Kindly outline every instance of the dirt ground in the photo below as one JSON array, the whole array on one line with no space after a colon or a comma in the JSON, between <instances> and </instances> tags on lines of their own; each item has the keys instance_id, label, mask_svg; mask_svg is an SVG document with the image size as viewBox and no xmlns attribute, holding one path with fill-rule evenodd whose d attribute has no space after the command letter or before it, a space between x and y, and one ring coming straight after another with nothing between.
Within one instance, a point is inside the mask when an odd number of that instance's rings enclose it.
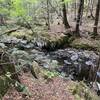
<instances>
[{"instance_id":1,"label":"dirt ground","mask_svg":"<svg viewBox=\"0 0 100 100\"><path fill-rule=\"evenodd\" d=\"M47 80L49 81L43 79L39 79L39 80L32 78L31 74L27 73L23 73L20 77L21 83L27 86L28 87L30 92L31 92L31 96L30 97L16 91L14 87L11 87L3 98L3 100L74 100L74 96L69 92L67 88L68 86L69 85L70 85L69 81L67 81L59 77L56 77L51 80Z\"/></svg>"}]
</instances>

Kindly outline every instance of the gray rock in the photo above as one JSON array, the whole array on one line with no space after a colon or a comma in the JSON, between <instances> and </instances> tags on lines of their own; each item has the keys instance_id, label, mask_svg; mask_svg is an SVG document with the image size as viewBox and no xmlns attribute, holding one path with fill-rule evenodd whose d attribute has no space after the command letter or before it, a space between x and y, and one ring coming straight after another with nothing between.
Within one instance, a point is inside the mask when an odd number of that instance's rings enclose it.
<instances>
[{"instance_id":1,"label":"gray rock","mask_svg":"<svg viewBox=\"0 0 100 100\"><path fill-rule=\"evenodd\" d=\"M0 47L4 49L4 48L8 48L7 47L4 43L0 43Z\"/></svg>"},{"instance_id":2,"label":"gray rock","mask_svg":"<svg viewBox=\"0 0 100 100\"><path fill-rule=\"evenodd\" d=\"M85 64L89 66L89 65L93 66L94 65L92 61L86 61Z\"/></svg>"},{"instance_id":3,"label":"gray rock","mask_svg":"<svg viewBox=\"0 0 100 100\"><path fill-rule=\"evenodd\" d=\"M97 75L100 79L100 72L97 72Z\"/></svg>"},{"instance_id":4,"label":"gray rock","mask_svg":"<svg viewBox=\"0 0 100 100\"><path fill-rule=\"evenodd\" d=\"M79 60L77 59L79 58L78 54L76 54L72 56L71 59L73 61Z\"/></svg>"},{"instance_id":5,"label":"gray rock","mask_svg":"<svg viewBox=\"0 0 100 100\"><path fill-rule=\"evenodd\" d=\"M96 82L96 83L98 90L99 92L100 90L100 83Z\"/></svg>"},{"instance_id":6,"label":"gray rock","mask_svg":"<svg viewBox=\"0 0 100 100\"><path fill-rule=\"evenodd\" d=\"M25 51L19 50L14 51L12 52L12 56L16 57L18 59L22 58L23 59L30 59L30 58L29 54Z\"/></svg>"},{"instance_id":7,"label":"gray rock","mask_svg":"<svg viewBox=\"0 0 100 100\"><path fill-rule=\"evenodd\" d=\"M20 40L20 43L25 44L27 44L27 40Z\"/></svg>"},{"instance_id":8,"label":"gray rock","mask_svg":"<svg viewBox=\"0 0 100 100\"><path fill-rule=\"evenodd\" d=\"M97 72L97 82L99 82L100 84L100 72Z\"/></svg>"},{"instance_id":9,"label":"gray rock","mask_svg":"<svg viewBox=\"0 0 100 100\"><path fill-rule=\"evenodd\" d=\"M64 60L64 63L70 65L73 63L69 62L68 61L68 60Z\"/></svg>"}]
</instances>

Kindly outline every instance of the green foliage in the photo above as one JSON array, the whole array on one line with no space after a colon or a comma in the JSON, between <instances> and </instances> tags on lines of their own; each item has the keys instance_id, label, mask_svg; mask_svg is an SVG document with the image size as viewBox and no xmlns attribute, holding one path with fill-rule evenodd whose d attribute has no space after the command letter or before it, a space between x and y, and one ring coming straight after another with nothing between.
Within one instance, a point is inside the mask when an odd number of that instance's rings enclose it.
<instances>
[{"instance_id":1,"label":"green foliage","mask_svg":"<svg viewBox=\"0 0 100 100\"><path fill-rule=\"evenodd\" d=\"M9 4L10 0L0 0L0 13L1 15L5 15L9 14L9 10L10 8Z\"/></svg>"},{"instance_id":2,"label":"green foliage","mask_svg":"<svg viewBox=\"0 0 100 100\"><path fill-rule=\"evenodd\" d=\"M30 18L27 14L27 9L28 11L27 6L29 3L31 7L32 5L30 4L33 4L37 2L37 0L11 0L12 2L12 7L11 14L12 16L21 17L26 17L27 19L31 19Z\"/></svg>"},{"instance_id":3,"label":"green foliage","mask_svg":"<svg viewBox=\"0 0 100 100\"><path fill-rule=\"evenodd\" d=\"M15 36L13 37L21 38L25 37L27 40L31 40L32 38L32 32L27 30L22 29L25 31L13 32L9 35L11 36Z\"/></svg>"},{"instance_id":4,"label":"green foliage","mask_svg":"<svg viewBox=\"0 0 100 100\"><path fill-rule=\"evenodd\" d=\"M78 82L80 83L74 83L72 87L71 85L71 90L74 96L75 96L75 100L99 100L98 96L96 95L95 94L92 90L90 90L88 86L83 82Z\"/></svg>"},{"instance_id":5,"label":"green foliage","mask_svg":"<svg viewBox=\"0 0 100 100\"><path fill-rule=\"evenodd\" d=\"M48 78L52 79L51 78L59 76L59 73L55 71L44 70L44 76L48 76L46 77Z\"/></svg>"},{"instance_id":6,"label":"green foliage","mask_svg":"<svg viewBox=\"0 0 100 100\"><path fill-rule=\"evenodd\" d=\"M26 95L31 96L31 94L28 88L29 87L27 87L24 85L16 81L15 86L18 92L21 92Z\"/></svg>"},{"instance_id":7,"label":"green foliage","mask_svg":"<svg viewBox=\"0 0 100 100\"><path fill-rule=\"evenodd\" d=\"M65 4L66 3L73 1L74 0L64 0Z\"/></svg>"}]
</instances>

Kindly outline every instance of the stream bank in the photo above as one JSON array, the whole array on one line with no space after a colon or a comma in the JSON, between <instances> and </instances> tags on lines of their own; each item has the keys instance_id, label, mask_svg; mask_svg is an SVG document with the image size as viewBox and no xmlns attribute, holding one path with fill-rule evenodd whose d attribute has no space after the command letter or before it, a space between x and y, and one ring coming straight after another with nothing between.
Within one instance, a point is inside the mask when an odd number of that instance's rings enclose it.
<instances>
[{"instance_id":1,"label":"stream bank","mask_svg":"<svg viewBox=\"0 0 100 100\"><path fill-rule=\"evenodd\" d=\"M95 72L97 68L99 59L99 56L97 52L89 50L85 50L72 48L66 48L54 50L48 50L50 51L44 50L42 52L42 48L41 44L44 44L44 42L38 41L37 45L36 42L32 41L29 41L25 39L19 39L15 37L8 36L8 37L5 38L5 37L1 39L1 41L0 46L10 54L17 60L18 65L16 65L16 70L28 69L29 71L32 67L30 66L36 66L34 65L33 65L33 61L37 62L39 65L41 67L51 71L55 70L56 71L60 74L60 76L66 79L80 81L84 80L91 83L92 82L94 81L94 77L92 76L95 76L96 72ZM100 77L98 73L98 82L100 81ZM98 72L99 74L99 71Z\"/></svg>"}]
</instances>

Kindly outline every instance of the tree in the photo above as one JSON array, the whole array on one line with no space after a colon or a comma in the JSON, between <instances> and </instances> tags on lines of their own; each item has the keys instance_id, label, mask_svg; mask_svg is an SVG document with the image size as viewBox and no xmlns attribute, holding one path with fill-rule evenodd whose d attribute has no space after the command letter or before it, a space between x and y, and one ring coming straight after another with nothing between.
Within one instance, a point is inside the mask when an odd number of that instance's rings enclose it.
<instances>
[{"instance_id":1,"label":"tree","mask_svg":"<svg viewBox=\"0 0 100 100\"><path fill-rule=\"evenodd\" d=\"M47 0L47 20L48 30L50 30L50 18L49 5L49 0Z\"/></svg>"},{"instance_id":2,"label":"tree","mask_svg":"<svg viewBox=\"0 0 100 100\"><path fill-rule=\"evenodd\" d=\"M82 13L84 6L84 0L80 0L80 3L78 13L76 25L76 29L75 34L76 36L80 36L79 31L80 24L81 20Z\"/></svg>"},{"instance_id":3,"label":"tree","mask_svg":"<svg viewBox=\"0 0 100 100\"><path fill-rule=\"evenodd\" d=\"M98 0L97 6L96 9L95 20L93 32L95 37L97 34L97 30L99 18L100 10L100 0Z\"/></svg>"},{"instance_id":4,"label":"tree","mask_svg":"<svg viewBox=\"0 0 100 100\"><path fill-rule=\"evenodd\" d=\"M5 25L6 19L10 13L9 11L10 9L10 5L11 1L9 0L0 0L0 25Z\"/></svg>"},{"instance_id":5,"label":"tree","mask_svg":"<svg viewBox=\"0 0 100 100\"><path fill-rule=\"evenodd\" d=\"M66 1L62 0L62 8L63 18L63 22L66 29L70 28L70 26L68 22L66 10L66 7L65 2Z\"/></svg>"}]
</instances>

